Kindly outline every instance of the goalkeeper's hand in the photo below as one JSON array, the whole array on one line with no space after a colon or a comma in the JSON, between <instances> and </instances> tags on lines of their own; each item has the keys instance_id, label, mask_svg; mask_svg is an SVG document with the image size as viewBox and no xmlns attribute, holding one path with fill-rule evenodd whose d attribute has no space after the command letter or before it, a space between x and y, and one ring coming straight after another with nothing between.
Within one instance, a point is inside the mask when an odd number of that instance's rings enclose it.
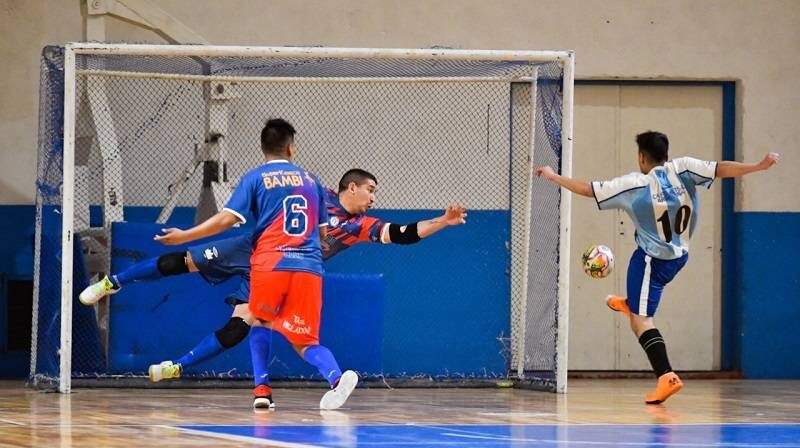
<instances>
[{"instance_id":1,"label":"goalkeeper's hand","mask_svg":"<svg viewBox=\"0 0 800 448\"><path fill-rule=\"evenodd\" d=\"M158 241L166 245L176 245L181 244L187 241L186 235L186 231L176 228L166 228L162 230L163 234L154 236L154 240Z\"/></svg>"}]
</instances>

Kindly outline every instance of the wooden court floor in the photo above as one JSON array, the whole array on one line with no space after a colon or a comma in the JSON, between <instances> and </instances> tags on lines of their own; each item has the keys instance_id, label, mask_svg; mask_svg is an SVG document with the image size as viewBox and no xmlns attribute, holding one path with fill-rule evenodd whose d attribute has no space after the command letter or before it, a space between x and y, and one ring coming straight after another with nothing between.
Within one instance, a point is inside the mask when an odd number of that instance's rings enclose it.
<instances>
[{"instance_id":1,"label":"wooden court floor","mask_svg":"<svg viewBox=\"0 0 800 448\"><path fill-rule=\"evenodd\" d=\"M642 399L655 382L641 379L571 380L568 395L513 389L357 389L342 410L322 412L316 407L324 389L275 389L274 396L278 406L275 411L253 412L249 389L76 389L69 395L33 390L16 381L0 381L0 447L40 447L257 446L592 446L800 446L800 381L714 380L687 380L685 389L661 406L646 406ZM766 441L746 442L763 428L778 428L779 433L764 432ZM724 442L731 432L745 436L744 442ZM726 430L726 425L756 423L741 430ZM627 443L613 443L613 439L631 430ZM453 436L448 439L430 438L433 433ZM704 439L711 434L721 435L716 442ZM682 428L695 432L685 435Z\"/></svg>"}]
</instances>

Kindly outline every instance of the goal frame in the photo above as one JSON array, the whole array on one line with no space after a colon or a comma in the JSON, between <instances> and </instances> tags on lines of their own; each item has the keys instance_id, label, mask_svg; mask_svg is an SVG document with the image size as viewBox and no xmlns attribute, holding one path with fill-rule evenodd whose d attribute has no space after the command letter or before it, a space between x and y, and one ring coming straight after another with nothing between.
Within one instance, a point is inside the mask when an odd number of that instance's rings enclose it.
<instances>
[{"instance_id":1,"label":"goal frame","mask_svg":"<svg viewBox=\"0 0 800 448\"><path fill-rule=\"evenodd\" d=\"M76 74L76 55L228 56L232 57L355 58L421 60L448 60L558 62L563 66L561 143L562 147L560 172L566 176L571 176L572 166L573 96L574 88L574 51L523 51L444 49L349 48L314 47L167 45L112 44L74 42L65 45L64 60L63 172L62 213L61 317L60 328L59 393L71 393L72 315L74 214L75 210L75 174ZM567 393L567 379L570 241L571 194L562 191L560 203L560 227L558 295L556 353L556 393Z\"/></svg>"}]
</instances>

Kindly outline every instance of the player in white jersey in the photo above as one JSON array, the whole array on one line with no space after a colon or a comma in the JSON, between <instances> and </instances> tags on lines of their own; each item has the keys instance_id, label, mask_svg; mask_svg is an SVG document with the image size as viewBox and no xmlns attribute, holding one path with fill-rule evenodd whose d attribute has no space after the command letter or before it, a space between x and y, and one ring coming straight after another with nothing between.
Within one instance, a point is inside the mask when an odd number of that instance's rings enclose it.
<instances>
[{"instance_id":1,"label":"player in white jersey","mask_svg":"<svg viewBox=\"0 0 800 448\"><path fill-rule=\"evenodd\" d=\"M749 164L730 161L704 161L688 157L668 160L668 137L660 132L647 131L636 136L640 171L605 181L585 182L558 175L548 166L536 168L535 173L577 194L588 197L594 197L601 210L622 209L630 216L636 228L635 239L638 246L630 260L627 273L627 297L609 296L606 301L610 309L628 314L631 327L648 357L658 380L656 389L645 397L647 404L659 404L682 388L683 383L670 366L664 341L653 320L663 289L685 265L688 259L689 241L699 218L697 186L710 187L715 178L737 177L757 171L769 169L779 161L778 153L768 153L759 163Z\"/></svg>"}]
</instances>

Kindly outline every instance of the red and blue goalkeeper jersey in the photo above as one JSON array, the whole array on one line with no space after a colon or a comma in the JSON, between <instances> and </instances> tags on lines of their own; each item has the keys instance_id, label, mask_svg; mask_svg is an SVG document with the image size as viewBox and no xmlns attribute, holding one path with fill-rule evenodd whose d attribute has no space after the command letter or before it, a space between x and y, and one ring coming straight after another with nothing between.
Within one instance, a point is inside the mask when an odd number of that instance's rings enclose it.
<instances>
[{"instance_id":1,"label":"red and blue goalkeeper jersey","mask_svg":"<svg viewBox=\"0 0 800 448\"><path fill-rule=\"evenodd\" d=\"M328 217L327 235L325 239L325 247L323 247L323 259L328 259L340 252L359 242L382 242L381 236L384 231L388 231L388 224L383 222L379 219L362 214L354 215L348 213L340 203L337 192L327 189L325 193L327 196L326 200Z\"/></svg>"},{"instance_id":2,"label":"red and blue goalkeeper jersey","mask_svg":"<svg viewBox=\"0 0 800 448\"><path fill-rule=\"evenodd\" d=\"M253 251L250 260L251 268L256 271L304 271L321 275L323 271L319 231L318 227L328 222L324 187L317 177L304 169L285 160L273 160L245 174L224 209L234 214L244 223L248 215L253 217L256 221L252 239Z\"/></svg>"}]
</instances>

